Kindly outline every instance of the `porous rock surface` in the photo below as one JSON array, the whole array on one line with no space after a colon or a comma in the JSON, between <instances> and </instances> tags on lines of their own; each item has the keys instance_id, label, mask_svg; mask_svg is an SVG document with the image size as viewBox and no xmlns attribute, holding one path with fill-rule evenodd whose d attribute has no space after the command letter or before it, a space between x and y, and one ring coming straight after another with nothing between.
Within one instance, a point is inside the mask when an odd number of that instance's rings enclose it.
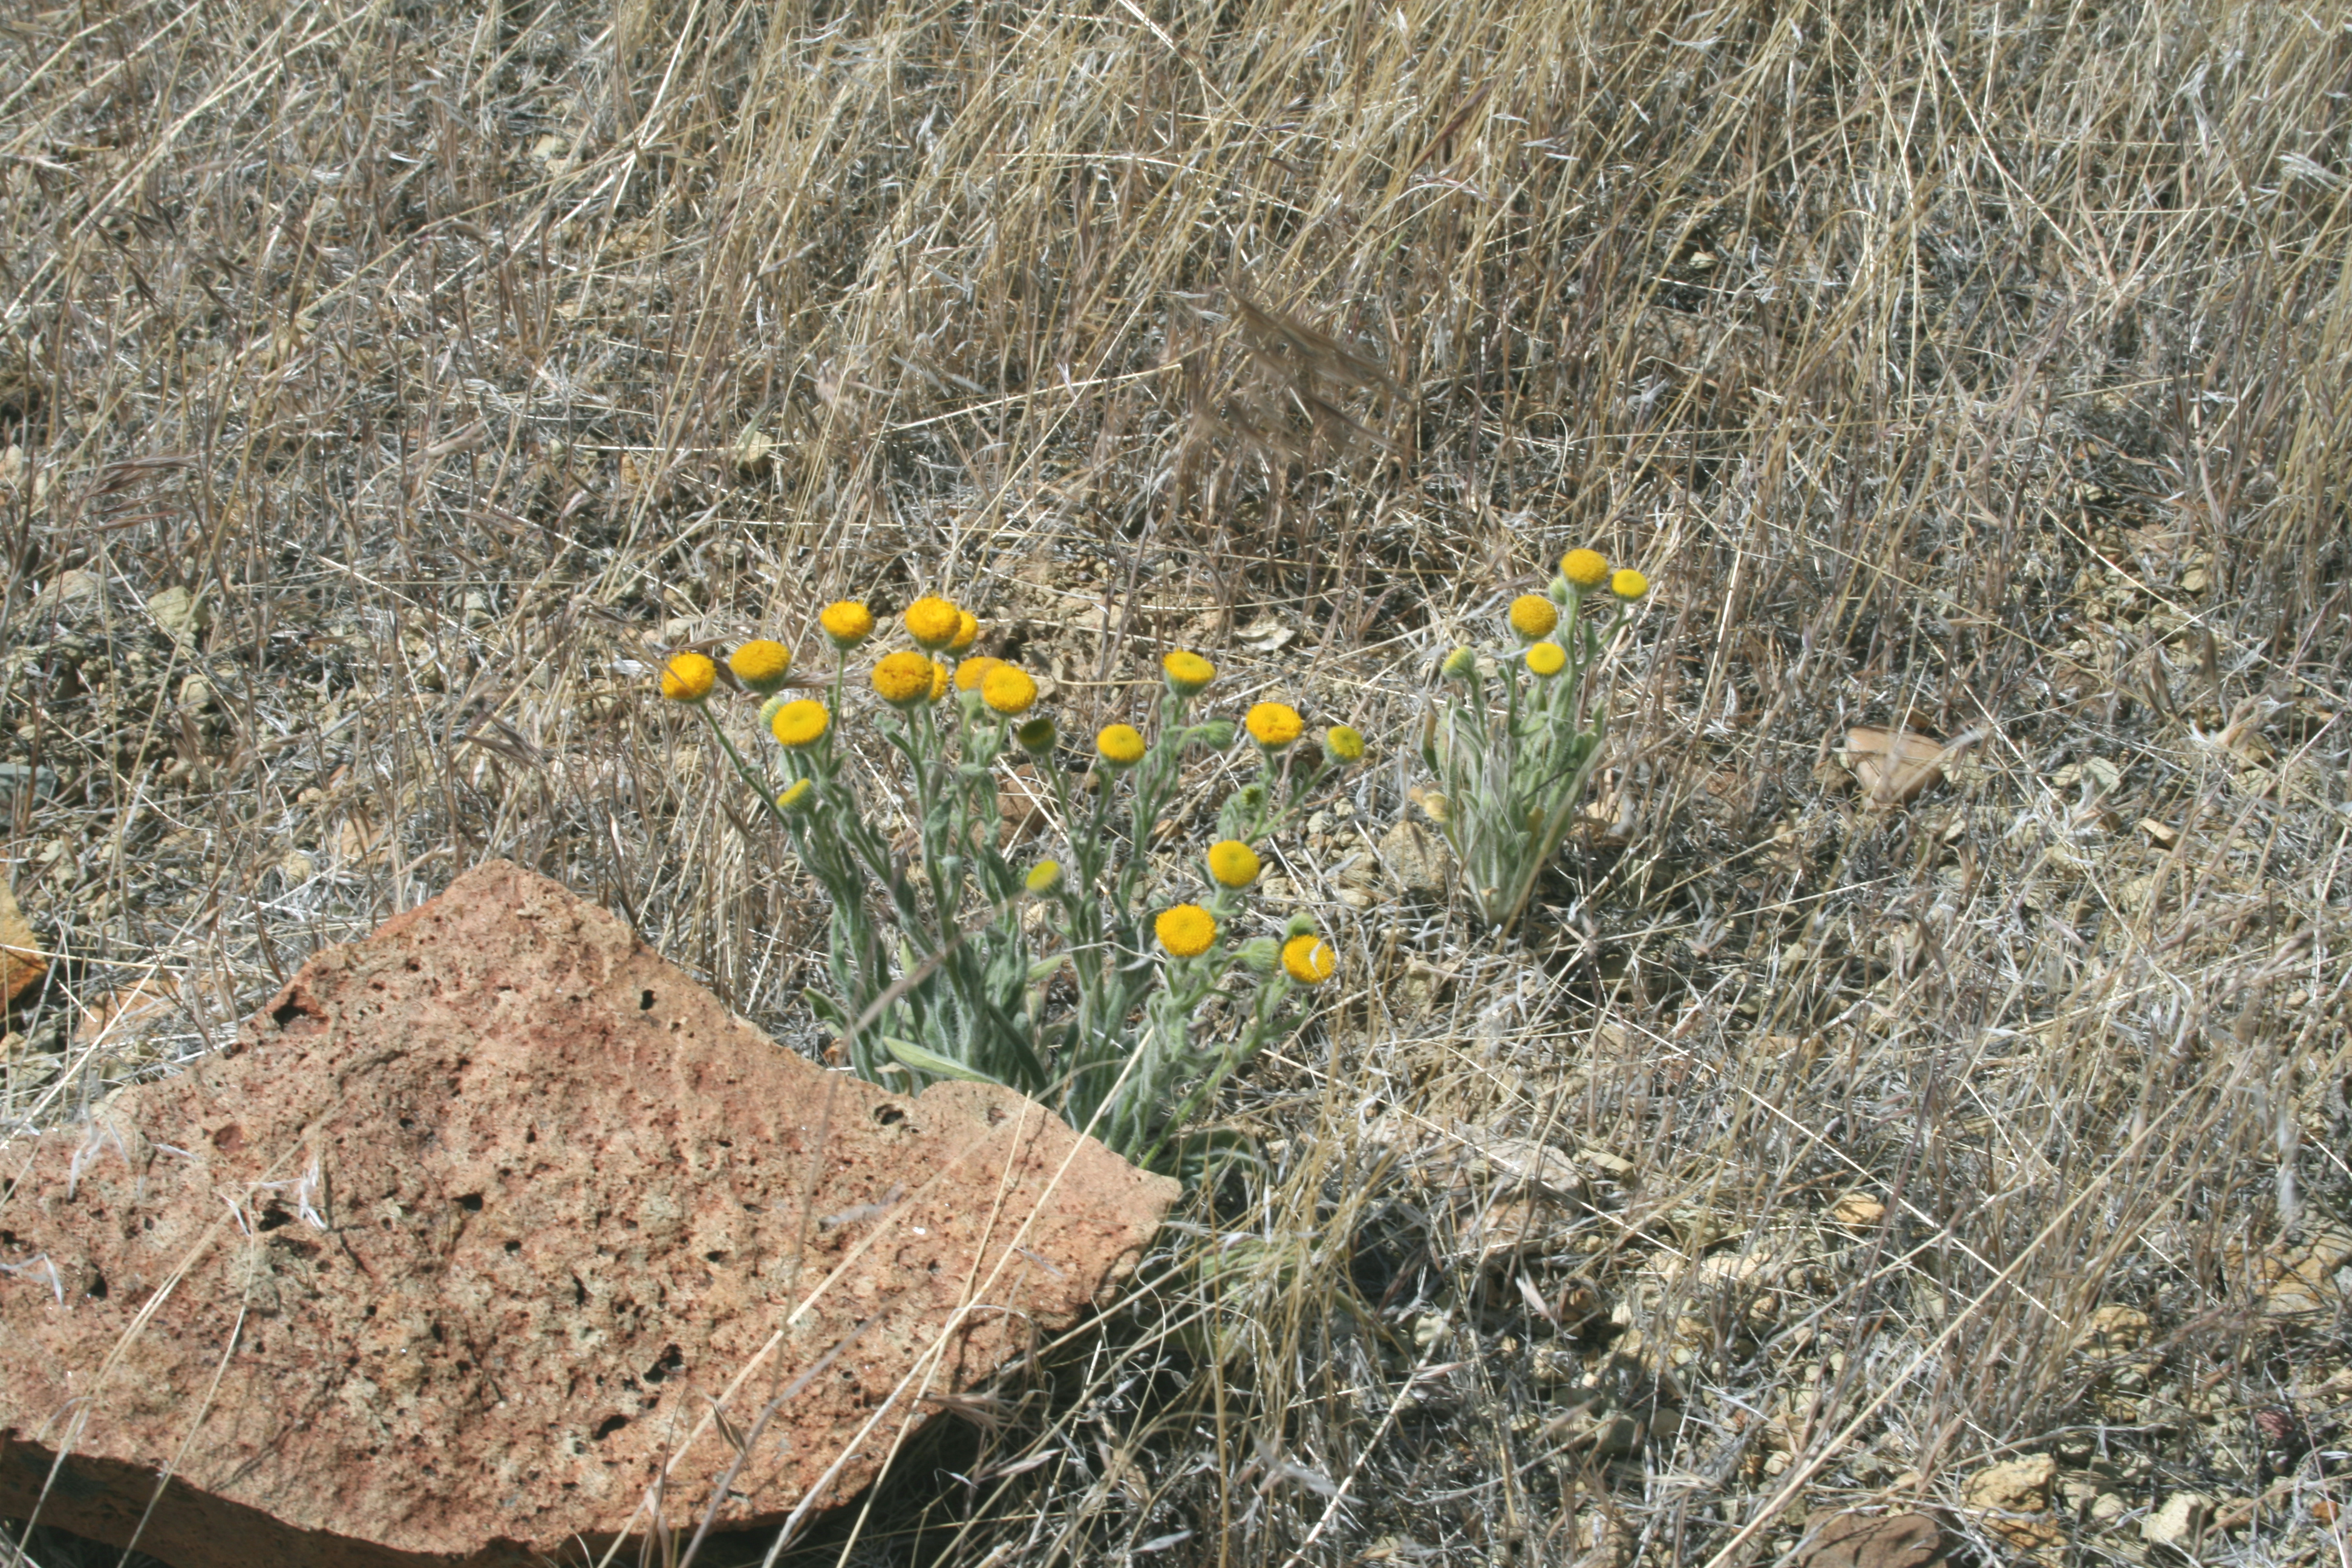
<instances>
[{"instance_id":1,"label":"porous rock surface","mask_svg":"<svg viewBox=\"0 0 2352 1568\"><path fill-rule=\"evenodd\" d=\"M950 1083L911 1099L824 1070L767 1040L600 910L513 864L488 864L358 943L317 955L220 1058L114 1097L93 1121L0 1152L0 1516L28 1517L194 1568L249 1564L495 1564L562 1557L648 1532L653 1495L670 1526L691 1530L724 1479L720 1527L759 1526L845 1499L873 1477L909 1424L1085 1310L1136 1258L1176 1193L1010 1091Z\"/></svg>"}]
</instances>

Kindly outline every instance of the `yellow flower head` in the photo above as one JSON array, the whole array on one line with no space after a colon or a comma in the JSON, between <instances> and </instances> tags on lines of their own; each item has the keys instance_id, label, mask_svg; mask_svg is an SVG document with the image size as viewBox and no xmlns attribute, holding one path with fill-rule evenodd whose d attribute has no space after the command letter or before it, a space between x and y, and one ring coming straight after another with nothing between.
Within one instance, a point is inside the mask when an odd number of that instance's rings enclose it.
<instances>
[{"instance_id":1,"label":"yellow flower head","mask_svg":"<svg viewBox=\"0 0 2352 1568\"><path fill-rule=\"evenodd\" d=\"M961 629L962 614L954 605L940 597L928 595L918 599L908 605L902 616L906 629L917 643L926 649L940 649L952 642Z\"/></svg>"},{"instance_id":2,"label":"yellow flower head","mask_svg":"<svg viewBox=\"0 0 2352 1568\"><path fill-rule=\"evenodd\" d=\"M730 656L729 666L735 676L748 689L762 695L772 694L783 684L792 665L791 652L782 645L772 640L759 639L743 644Z\"/></svg>"},{"instance_id":3,"label":"yellow flower head","mask_svg":"<svg viewBox=\"0 0 2352 1568\"><path fill-rule=\"evenodd\" d=\"M1296 710L1284 703L1262 702L1253 706L1245 715L1244 726L1255 740L1269 751L1281 749L1296 741L1303 731L1303 721Z\"/></svg>"},{"instance_id":4,"label":"yellow flower head","mask_svg":"<svg viewBox=\"0 0 2352 1568\"><path fill-rule=\"evenodd\" d=\"M1140 762L1147 752L1146 742L1140 732L1129 725L1118 723L1108 726L1099 731L1097 743L1098 754L1114 768L1126 769Z\"/></svg>"},{"instance_id":5,"label":"yellow flower head","mask_svg":"<svg viewBox=\"0 0 2352 1568\"><path fill-rule=\"evenodd\" d=\"M924 700L929 692L934 667L930 660L919 653L903 651L887 655L877 662L872 672L872 680L877 692L893 705L906 709Z\"/></svg>"},{"instance_id":6,"label":"yellow flower head","mask_svg":"<svg viewBox=\"0 0 2352 1568\"><path fill-rule=\"evenodd\" d=\"M814 793L814 785L811 780L802 779L792 784L777 795L776 804L781 810L790 813L804 807Z\"/></svg>"},{"instance_id":7,"label":"yellow flower head","mask_svg":"<svg viewBox=\"0 0 2352 1568\"><path fill-rule=\"evenodd\" d=\"M1327 730L1324 740L1327 755L1340 763L1352 763L1361 760L1366 751L1366 742L1361 733L1351 726L1337 725Z\"/></svg>"},{"instance_id":8,"label":"yellow flower head","mask_svg":"<svg viewBox=\"0 0 2352 1568\"><path fill-rule=\"evenodd\" d=\"M1002 664L987 672L981 687L982 699L990 709L1002 715L1015 716L1024 712L1037 701L1038 690L1035 681L1027 672L1009 664Z\"/></svg>"},{"instance_id":9,"label":"yellow flower head","mask_svg":"<svg viewBox=\"0 0 2352 1568\"><path fill-rule=\"evenodd\" d=\"M1537 595L1525 595L1516 598L1509 606L1508 622L1514 631L1528 641L1542 637L1552 631L1559 622L1558 609L1549 599Z\"/></svg>"},{"instance_id":10,"label":"yellow flower head","mask_svg":"<svg viewBox=\"0 0 2352 1568\"><path fill-rule=\"evenodd\" d=\"M928 700L935 703L946 693L951 683L950 672L946 665L934 660L930 665L931 679L928 692Z\"/></svg>"},{"instance_id":11,"label":"yellow flower head","mask_svg":"<svg viewBox=\"0 0 2352 1568\"><path fill-rule=\"evenodd\" d=\"M870 609L861 602L845 600L829 604L820 612L819 620L824 633L837 649L845 652L856 647L872 635L876 626L876 620Z\"/></svg>"},{"instance_id":12,"label":"yellow flower head","mask_svg":"<svg viewBox=\"0 0 2352 1568\"><path fill-rule=\"evenodd\" d=\"M989 657L984 656L961 660L956 668L954 678L955 688L961 691L976 691L990 671L1002 666L1005 661Z\"/></svg>"},{"instance_id":13,"label":"yellow flower head","mask_svg":"<svg viewBox=\"0 0 2352 1568\"><path fill-rule=\"evenodd\" d=\"M1041 896L1051 892L1061 883L1062 870L1057 862L1049 858L1040 861L1029 870L1024 879L1024 885L1029 892Z\"/></svg>"},{"instance_id":14,"label":"yellow flower head","mask_svg":"<svg viewBox=\"0 0 2352 1568\"><path fill-rule=\"evenodd\" d=\"M821 701L803 699L786 703L774 716L771 728L778 742L789 748L796 748L811 744L824 736L829 727L830 712Z\"/></svg>"},{"instance_id":15,"label":"yellow flower head","mask_svg":"<svg viewBox=\"0 0 2352 1568\"><path fill-rule=\"evenodd\" d=\"M1231 889L1246 888L1255 881L1261 869L1260 858L1245 843L1229 838L1213 845L1207 853L1207 865L1212 878L1222 886Z\"/></svg>"},{"instance_id":16,"label":"yellow flower head","mask_svg":"<svg viewBox=\"0 0 2352 1568\"><path fill-rule=\"evenodd\" d=\"M1318 937L1312 934L1304 934L1289 939L1281 949L1281 959L1285 970L1294 981L1306 985L1318 984L1329 978L1336 969L1336 955L1331 948Z\"/></svg>"},{"instance_id":17,"label":"yellow flower head","mask_svg":"<svg viewBox=\"0 0 2352 1568\"><path fill-rule=\"evenodd\" d=\"M1477 667L1476 656L1474 650L1466 647L1460 647L1452 650L1445 658L1441 666L1441 674L1448 679L1467 679L1475 673Z\"/></svg>"},{"instance_id":18,"label":"yellow flower head","mask_svg":"<svg viewBox=\"0 0 2352 1568\"><path fill-rule=\"evenodd\" d=\"M1606 561L1599 552L1588 548L1577 548L1566 553L1559 563L1562 575L1578 588L1589 591L1601 585L1609 577Z\"/></svg>"},{"instance_id":19,"label":"yellow flower head","mask_svg":"<svg viewBox=\"0 0 2352 1568\"><path fill-rule=\"evenodd\" d=\"M716 667L706 655L689 650L674 654L667 663L661 675L661 691L667 700L689 702L700 701L709 695L716 681Z\"/></svg>"},{"instance_id":20,"label":"yellow flower head","mask_svg":"<svg viewBox=\"0 0 2352 1568\"><path fill-rule=\"evenodd\" d=\"M1155 920L1155 933L1161 946L1179 959L1193 958L1206 952L1215 941L1217 931L1216 919L1206 910L1192 903L1181 903L1160 913Z\"/></svg>"},{"instance_id":21,"label":"yellow flower head","mask_svg":"<svg viewBox=\"0 0 2352 1568\"><path fill-rule=\"evenodd\" d=\"M1536 676L1548 679L1560 673L1567 664L1567 653L1559 644L1549 641L1539 641L1529 647L1525 655L1528 667Z\"/></svg>"},{"instance_id":22,"label":"yellow flower head","mask_svg":"<svg viewBox=\"0 0 2352 1568\"><path fill-rule=\"evenodd\" d=\"M980 629L976 617L968 612L958 610L958 629L948 645L949 651L960 654L970 647L977 638Z\"/></svg>"},{"instance_id":23,"label":"yellow flower head","mask_svg":"<svg viewBox=\"0 0 2352 1568\"><path fill-rule=\"evenodd\" d=\"M1178 696L1189 696L1204 688L1213 680L1216 672L1213 664L1197 654L1187 651L1171 652L1163 658L1163 669L1169 686Z\"/></svg>"},{"instance_id":24,"label":"yellow flower head","mask_svg":"<svg viewBox=\"0 0 2352 1568\"><path fill-rule=\"evenodd\" d=\"M1649 588L1648 581L1643 574L1633 569L1621 569L1614 574L1610 582L1611 592L1621 600L1629 603L1637 602L1647 595Z\"/></svg>"}]
</instances>

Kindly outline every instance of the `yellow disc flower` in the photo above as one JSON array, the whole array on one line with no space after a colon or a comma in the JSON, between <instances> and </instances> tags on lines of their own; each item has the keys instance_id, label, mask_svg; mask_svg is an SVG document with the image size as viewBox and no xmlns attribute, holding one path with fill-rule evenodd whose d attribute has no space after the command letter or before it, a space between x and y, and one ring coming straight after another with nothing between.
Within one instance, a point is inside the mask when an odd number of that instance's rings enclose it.
<instances>
[{"instance_id":1,"label":"yellow disc flower","mask_svg":"<svg viewBox=\"0 0 2352 1568\"><path fill-rule=\"evenodd\" d=\"M1003 665L1003 660L983 656L961 660L956 668L954 678L955 688L961 691L977 690L986 677L992 670Z\"/></svg>"},{"instance_id":2,"label":"yellow disc flower","mask_svg":"<svg viewBox=\"0 0 2352 1568\"><path fill-rule=\"evenodd\" d=\"M1567 664L1567 653L1558 643L1539 640L1526 650L1525 658L1528 667L1536 676L1548 679L1560 673Z\"/></svg>"},{"instance_id":3,"label":"yellow disc flower","mask_svg":"<svg viewBox=\"0 0 2352 1568\"><path fill-rule=\"evenodd\" d=\"M811 780L803 779L795 782L780 793L776 798L778 808L788 813L795 811L806 805L814 792L814 785Z\"/></svg>"},{"instance_id":4,"label":"yellow disc flower","mask_svg":"<svg viewBox=\"0 0 2352 1568\"><path fill-rule=\"evenodd\" d=\"M782 644L767 639L758 639L743 644L730 656L729 665L735 677L748 689L762 695L772 694L783 684L792 665L792 654Z\"/></svg>"},{"instance_id":5,"label":"yellow disc flower","mask_svg":"<svg viewBox=\"0 0 2352 1568\"><path fill-rule=\"evenodd\" d=\"M1024 879L1024 885L1031 894L1043 895L1052 892L1061 882L1062 870L1057 862L1050 858L1040 861L1029 870Z\"/></svg>"},{"instance_id":6,"label":"yellow disc flower","mask_svg":"<svg viewBox=\"0 0 2352 1568\"><path fill-rule=\"evenodd\" d=\"M1244 889L1255 881L1261 870L1260 858L1245 844L1238 840L1229 839L1214 844L1206 854L1207 865L1212 878L1222 886L1231 889Z\"/></svg>"},{"instance_id":7,"label":"yellow disc flower","mask_svg":"<svg viewBox=\"0 0 2352 1568\"><path fill-rule=\"evenodd\" d=\"M1216 919L1206 910L1192 903L1181 903L1160 913L1155 920L1155 933L1160 944L1171 954L1181 959L1193 958L1206 952L1213 943L1217 934Z\"/></svg>"},{"instance_id":8,"label":"yellow disc flower","mask_svg":"<svg viewBox=\"0 0 2352 1568\"><path fill-rule=\"evenodd\" d=\"M931 661L919 653L903 651L886 656L876 664L871 679L877 693L892 705L906 708L922 700L929 692L934 667Z\"/></svg>"},{"instance_id":9,"label":"yellow disc flower","mask_svg":"<svg viewBox=\"0 0 2352 1568\"><path fill-rule=\"evenodd\" d=\"M1245 715L1244 725L1250 734L1264 747L1270 751L1278 750L1296 741L1303 731L1303 721L1296 710L1284 703L1262 702L1253 706Z\"/></svg>"},{"instance_id":10,"label":"yellow disc flower","mask_svg":"<svg viewBox=\"0 0 2352 1568\"><path fill-rule=\"evenodd\" d=\"M1097 743L1098 754L1113 767L1123 770L1140 763L1147 751L1145 738L1133 726L1118 723L1108 726L1099 731Z\"/></svg>"},{"instance_id":11,"label":"yellow disc flower","mask_svg":"<svg viewBox=\"0 0 2352 1568\"><path fill-rule=\"evenodd\" d=\"M1328 980L1336 970L1336 955L1331 948L1318 936L1305 934L1290 938L1280 950L1283 967L1292 979L1301 984L1313 985Z\"/></svg>"},{"instance_id":12,"label":"yellow disc flower","mask_svg":"<svg viewBox=\"0 0 2352 1568\"><path fill-rule=\"evenodd\" d=\"M671 700L697 702L707 697L716 682L716 667L706 655L689 650L675 654L667 661L661 674L661 695Z\"/></svg>"},{"instance_id":13,"label":"yellow disc flower","mask_svg":"<svg viewBox=\"0 0 2352 1568\"><path fill-rule=\"evenodd\" d=\"M1180 696L1189 696L1204 688L1213 680L1216 673L1214 665L1200 655L1187 651L1171 652L1163 658L1163 670L1171 689Z\"/></svg>"},{"instance_id":14,"label":"yellow disc flower","mask_svg":"<svg viewBox=\"0 0 2352 1568\"><path fill-rule=\"evenodd\" d=\"M1608 568L1605 560L1599 552L1588 548L1579 548L1569 552L1561 560L1560 568L1563 576L1577 587L1589 591L1601 585L1608 577Z\"/></svg>"},{"instance_id":15,"label":"yellow disc flower","mask_svg":"<svg viewBox=\"0 0 2352 1568\"><path fill-rule=\"evenodd\" d=\"M942 598L926 595L912 602L902 615L907 632L925 649L940 649L952 642L961 629L962 614L955 605Z\"/></svg>"},{"instance_id":16,"label":"yellow disc flower","mask_svg":"<svg viewBox=\"0 0 2352 1568\"><path fill-rule=\"evenodd\" d=\"M957 631L948 645L949 651L960 654L970 647L977 638L980 629L976 617L968 612L958 610L959 621Z\"/></svg>"},{"instance_id":17,"label":"yellow disc flower","mask_svg":"<svg viewBox=\"0 0 2352 1568\"><path fill-rule=\"evenodd\" d=\"M789 748L796 748L811 744L824 736L829 727L830 714L824 704L816 700L803 699L787 703L776 714L772 723L772 731L780 743Z\"/></svg>"},{"instance_id":18,"label":"yellow disc flower","mask_svg":"<svg viewBox=\"0 0 2352 1568\"><path fill-rule=\"evenodd\" d=\"M1516 598L1509 606L1508 622L1514 631L1530 641L1545 637L1554 629L1559 620L1558 609L1549 599L1538 595L1524 595Z\"/></svg>"},{"instance_id":19,"label":"yellow disc flower","mask_svg":"<svg viewBox=\"0 0 2352 1568\"><path fill-rule=\"evenodd\" d=\"M827 605L819 614L820 625L824 634L837 649L845 652L856 647L872 635L876 626L875 617L868 606L860 602L845 600Z\"/></svg>"},{"instance_id":20,"label":"yellow disc flower","mask_svg":"<svg viewBox=\"0 0 2352 1568\"><path fill-rule=\"evenodd\" d=\"M934 660L930 665L931 679L928 692L928 700L935 703L946 693L951 683L950 672L946 665Z\"/></svg>"},{"instance_id":21,"label":"yellow disc flower","mask_svg":"<svg viewBox=\"0 0 2352 1568\"><path fill-rule=\"evenodd\" d=\"M1645 596L1649 590L1648 581L1643 573L1631 569L1622 569L1616 572L1611 579L1611 591L1618 598L1628 603L1636 602Z\"/></svg>"},{"instance_id":22,"label":"yellow disc flower","mask_svg":"<svg viewBox=\"0 0 2352 1568\"><path fill-rule=\"evenodd\" d=\"M1024 713L1037 701L1038 690L1035 681L1027 672L1009 664L1001 664L987 672L981 687L983 700L994 712L1010 717Z\"/></svg>"},{"instance_id":23,"label":"yellow disc flower","mask_svg":"<svg viewBox=\"0 0 2352 1568\"><path fill-rule=\"evenodd\" d=\"M1366 751L1366 742L1361 733L1351 726L1337 725L1327 730L1324 739L1327 755L1342 763L1352 763L1361 760Z\"/></svg>"}]
</instances>

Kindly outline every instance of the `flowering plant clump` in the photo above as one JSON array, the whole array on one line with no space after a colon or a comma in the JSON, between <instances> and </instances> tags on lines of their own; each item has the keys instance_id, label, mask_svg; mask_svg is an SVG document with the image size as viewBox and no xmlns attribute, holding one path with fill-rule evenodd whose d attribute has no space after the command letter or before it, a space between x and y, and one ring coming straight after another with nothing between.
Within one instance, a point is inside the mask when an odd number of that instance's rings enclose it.
<instances>
[{"instance_id":1,"label":"flowering plant clump","mask_svg":"<svg viewBox=\"0 0 2352 1568\"><path fill-rule=\"evenodd\" d=\"M1144 855L1156 826L1171 816L1185 753L1231 746L1236 723L1194 711L1216 669L1197 653L1170 653L1151 724L1110 723L1094 737L1090 787L1080 791L1053 759L1062 740L1031 673L994 657L961 657L980 637L977 619L941 597L924 596L907 608L901 625L918 648L884 652L866 668L871 722L896 755L889 793L909 819L900 838L860 800L842 737L858 687L845 661L880 628L863 604L827 605L818 619L839 662L817 697L769 695L758 725L774 744L757 766L736 746L712 701L716 668L701 654L680 653L662 674L663 696L693 707L831 900L824 985L805 994L861 1076L913 1089L951 1078L1006 1085L1038 1099L1131 1160L1189 1165L1201 1144L1185 1131L1237 1068L1305 1021L1293 994L1331 979L1339 957L1306 918L1276 924L1250 908L1264 845L1332 773L1363 758L1364 738L1345 725L1328 730L1322 748L1297 748L1305 722L1287 704L1260 702L1246 716L1260 765L1218 812L1218 838L1165 887ZM998 801L1003 765L1032 758L1059 808L1059 844L1011 850ZM775 693L792 667L781 644L748 643L729 663L746 688Z\"/></svg>"},{"instance_id":2,"label":"flowering plant clump","mask_svg":"<svg viewBox=\"0 0 2352 1568\"><path fill-rule=\"evenodd\" d=\"M1440 668L1448 688L1435 721L1425 733L1424 759L1440 781L1444 800L1438 826L1461 865L1466 891L1482 922L1507 928L1521 913L1544 867L1580 806L1605 734L1605 715L1591 700L1593 671L1617 629L1650 590L1646 576L1633 569L1612 570L1599 552L1581 548L1568 552L1546 593L1516 598L1505 616L1517 648L1486 663L1470 647L1453 649Z\"/></svg>"}]
</instances>

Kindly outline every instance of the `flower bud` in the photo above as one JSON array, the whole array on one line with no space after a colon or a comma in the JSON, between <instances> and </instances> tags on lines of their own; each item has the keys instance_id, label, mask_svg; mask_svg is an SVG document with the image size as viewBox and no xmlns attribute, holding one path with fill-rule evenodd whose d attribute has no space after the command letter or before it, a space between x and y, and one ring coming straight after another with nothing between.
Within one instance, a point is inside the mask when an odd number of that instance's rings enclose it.
<instances>
[{"instance_id":1,"label":"flower bud","mask_svg":"<svg viewBox=\"0 0 2352 1568\"><path fill-rule=\"evenodd\" d=\"M1040 715L1020 724L1013 731L1015 740L1022 749L1034 756L1044 757L1054 752L1056 742L1055 725L1050 718Z\"/></svg>"},{"instance_id":2,"label":"flower bud","mask_svg":"<svg viewBox=\"0 0 2352 1568\"><path fill-rule=\"evenodd\" d=\"M1205 721L1192 728L1192 736L1204 745L1213 750L1222 750L1231 745L1236 733L1236 726L1231 719L1217 719Z\"/></svg>"}]
</instances>

